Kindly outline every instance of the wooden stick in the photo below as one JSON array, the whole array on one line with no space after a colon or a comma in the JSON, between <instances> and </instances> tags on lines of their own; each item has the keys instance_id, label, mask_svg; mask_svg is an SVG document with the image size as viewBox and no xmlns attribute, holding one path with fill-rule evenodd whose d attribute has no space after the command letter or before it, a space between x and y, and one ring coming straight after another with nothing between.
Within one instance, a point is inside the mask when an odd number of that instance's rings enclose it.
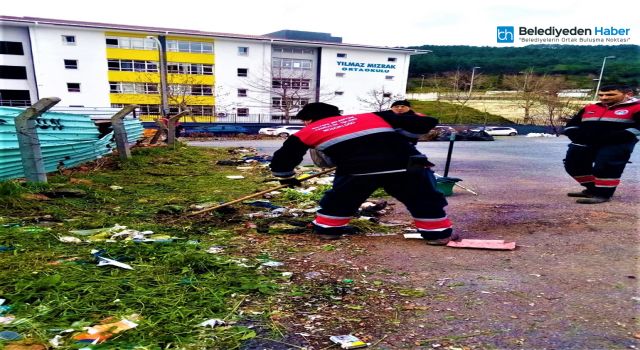
<instances>
[{"instance_id":1,"label":"wooden stick","mask_svg":"<svg viewBox=\"0 0 640 350\"><path fill-rule=\"evenodd\" d=\"M290 185L280 185L275 187L265 190L249 195L224 203L216 206L207 208L194 212L187 214L187 216L193 216L218 209L224 207L252 198L280 189L287 187ZM330 169L302 178L297 178L300 182L323 175L334 171L336 168L330 168Z\"/></svg>"}]
</instances>

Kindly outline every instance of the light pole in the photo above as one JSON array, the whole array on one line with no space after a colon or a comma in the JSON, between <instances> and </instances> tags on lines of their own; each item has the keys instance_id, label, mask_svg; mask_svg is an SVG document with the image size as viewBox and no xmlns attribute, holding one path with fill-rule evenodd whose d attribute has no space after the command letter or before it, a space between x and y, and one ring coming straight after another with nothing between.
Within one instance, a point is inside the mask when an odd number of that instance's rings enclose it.
<instances>
[{"instance_id":1,"label":"light pole","mask_svg":"<svg viewBox=\"0 0 640 350\"><path fill-rule=\"evenodd\" d=\"M475 70L480 68L482 68L477 66L472 68L472 73L471 78L469 91L468 95L470 98L472 92L474 79L475 75Z\"/></svg>"},{"instance_id":2,"label":"light pole","mask_svg":"<svg viewBox=\"0 0 640 350\"><path fill-rule=\"evenodd\" d=\"M596 100L597 99L597 95L600 87L606 62L607 58L614 59L617 57L615 56L607 56L605 57L604 57L600 73L598 80L597 86L594 94L594 98L592 99Z\"/></svg>"},{"instance_id":3,"label":"light pole","mask_svg":"<svg viewBox=\"0 0 640 350\"><path fill-rule=\"evenodd\" d=\"M423 87L425 75L421 75L421 80L420 91L422 94L423 88Z\"/></svg>"},{"instance_id":4,"label":"light pole","mask_svg":"<svg viewBox=\"0 0 640 350\"><path fill-rule=\"evenodd\" d=\"M148 36L145 38L149 39L154 40L158 48L159 58L160 87L161 107L161 113L162 117L167 117L169 109L168 102L167 68L166 63L164 52L162 44L158 38L154 36Z\"/></svg>"}]
</instances>

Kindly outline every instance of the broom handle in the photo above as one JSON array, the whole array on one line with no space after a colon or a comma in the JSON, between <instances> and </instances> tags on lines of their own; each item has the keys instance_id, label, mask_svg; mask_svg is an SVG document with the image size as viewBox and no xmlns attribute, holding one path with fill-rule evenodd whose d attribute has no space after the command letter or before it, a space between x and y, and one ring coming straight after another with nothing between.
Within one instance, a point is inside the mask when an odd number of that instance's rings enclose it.
<instances>
[{"instance_id":1,"label":"broom handle","mask_svg":"<svg viewBox=\"0 0 640 350\"><path fill-rule=\"evenodd\" d=\"M263 195L267 193L287 187L290 185L280 185L275 187L265 190L249 195L224 203L216 206L207 208L191 213L187 214L187 216L194 216L203 213L211 211L224 207L252 198ZM336 168L330 168L330 169L308 176L298 180L302 182L303 181L323 175L334 171Z\"/></svg>"}]
</instances>

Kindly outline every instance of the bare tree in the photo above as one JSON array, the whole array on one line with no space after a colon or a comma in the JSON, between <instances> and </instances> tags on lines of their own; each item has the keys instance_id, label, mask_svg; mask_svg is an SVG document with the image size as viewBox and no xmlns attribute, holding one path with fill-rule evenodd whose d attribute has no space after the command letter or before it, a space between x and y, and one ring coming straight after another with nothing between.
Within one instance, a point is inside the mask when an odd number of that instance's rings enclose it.
<instances>
[{"instance_id":1,"label":"bare tree","mask_svg":"<svg viewBox=\"0 0 640 350\"><path fill-rule=\"evenodd\" d=\"M306 104L315 100L316 92L312 75L311 70L298 68L278 68L265 69L265 74L261 76L252 76L246 81L246 85L256 94L250 94L246 97L262 105L268 105L273 112L281 115L283 120L288 123L293 115L298 111Z\"/></svg>"},{"instance_id":2,"label":"bare tree","mask_svg":"<svg viewBox=\"0 0 640 350\"><path fill-rule=\"evenodd\" d=\"M516 98L516 106L524 109L523 123L528 124L533 124L532 112L537 103L540 98L540 95L546 90L548 82L545 76L535 76L533 68L529 68L517 75L509 75L504 77L504 84L514 90L518 91Z\"/></svg>"},{"instance_id":3,"label":"bare tree","mask_svg":"<svg viewBox=\"0 0 640 350\"><path fill-rule=\"evenodd\" d=\"M568 86L564 78L544 76L539 78L543 80L544 90L539 93L537 99L537 104L535 109L536 117L531 119L539 119L532 121L535 123L550 126L555 135L559 135L561 130L561 124L571 116L576 113L580 106L577 102L577 99L567 98L560 97L560 92Z\"/></svg>"},{"instance_id":4,"label":"bare tree","mask_svg":"<svg viewBox=\"0 0 640 350\"><path fill-rule=\"evenodd\" d=\"M454 72L445 73L442 79L444 93L438 98L451 103L454 107L454 119L453 124L458 123L461 113L465 106L471 98L470 92L472 72L461 72L459 69ZM484 82L484 77L480 74L474 75L474 83L480 85Z\"/></svg>"},{"instance_id":5,"label":"bare tree","mask_svg":"<svg viewBox=\"0 0 640 350\"><path fill-rule=\"evenodd\" d=\"M368 109L376 111L381 111L389 109L393 101L402 99L405 97L400 94L393 94L387 91L383 85L380 89L373 89L367 92L367 94L363 97L357 97L357 100Z\"/></svg>"}]
</instances>

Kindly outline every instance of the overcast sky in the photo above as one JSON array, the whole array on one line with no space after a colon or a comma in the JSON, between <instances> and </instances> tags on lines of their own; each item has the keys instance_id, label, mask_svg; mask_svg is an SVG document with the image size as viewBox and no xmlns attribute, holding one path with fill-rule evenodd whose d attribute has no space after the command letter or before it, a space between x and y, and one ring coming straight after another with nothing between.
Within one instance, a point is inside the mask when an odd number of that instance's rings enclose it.
<instances>
[{"instance_id":1,"label":"overcast sky","mask_svg":"<svg viewBox=\"0 0 640 350\"><path fill-rule=\"evenodd\" d=\"M640 44L640 30L637 7L634 1L599 3L592 5L587 1L537 0L519 2L514 0L438 1L416 0L363 1L333 0L208 0L160 1L120 0L8 0L3 2L0 15L23 16L174 28L252 35L259 35L284 29L324 32L343 38L344 43L384 46L414 46L427 44L444 45L508 46L496 43L496 26L528 27L585 28L603 27L630 28L631 44Z\"/></svg>"}]
</instances>

